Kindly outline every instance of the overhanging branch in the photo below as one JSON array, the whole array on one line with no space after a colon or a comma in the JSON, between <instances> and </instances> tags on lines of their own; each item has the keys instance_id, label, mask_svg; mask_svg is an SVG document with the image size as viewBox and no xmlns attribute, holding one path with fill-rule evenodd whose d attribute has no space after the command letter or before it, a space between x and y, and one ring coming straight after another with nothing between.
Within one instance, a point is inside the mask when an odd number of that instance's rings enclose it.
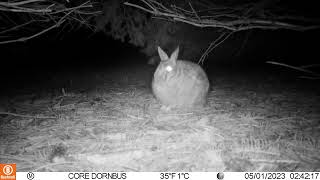
<instances>
[{"instance_id":1,"label":"overhanging branch","mask_svg":"<svg viewBox=\"0 0 320 180\"><path fill-rule=\"evenodd\" d=\"M0 34L2 34L2 38L0 38L0 44L5 44L9 43L25 41L31 39L62 25L66 21L70 24L78 24L85 25L90 28L89 20L102 12L95 10L94 5L91 1L87 1L78 5L70 6L68 0L64 4L57 1L41 0L18 0L16 1L0 2L0 17L1 21L0 30L1 28ZM25 32L30 32L30 28L33 34L28 34ZM65 7L67 3L69 6ZM29 31L25 31L26 28Z\"/></svg>"},{"instance_id":2,"label":"overhanging branch","mask_svg":"<svg viewBox=\"0 0 320 180\"><path fill-rule=\"evenodd\" d=\"M320 21L316 19L308 18L297 16L280 16L274 13L270 10L261 9L260 11L253 11L252 9L257 8L253 3L243 5L235 7L225 7L212 4L204 10L203 9L197 10L195 5L190 2L188 4L189 8L182 8L175 5L166 6L155 0L140 0L141 5L135 3L125 2L125 5L137 8L154 15L158 17L163 17L169 20L182 22L193 25L193 26L202 27L221 28L233 31L240 31L252 29L286 29L298 31L303 31L320 28ZM297 23L286 22L287 19L296 21ZM249 12L252 10L252 13Z\"/></svg>"}]
</instances>

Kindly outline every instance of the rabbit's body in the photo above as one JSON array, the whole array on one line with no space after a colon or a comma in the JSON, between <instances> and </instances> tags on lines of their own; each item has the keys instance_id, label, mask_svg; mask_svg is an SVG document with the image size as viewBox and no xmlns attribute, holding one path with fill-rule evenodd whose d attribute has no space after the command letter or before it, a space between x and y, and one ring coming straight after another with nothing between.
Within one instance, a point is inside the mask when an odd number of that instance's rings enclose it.
<instances>
[{"instance_id":1,"label":"rabbit's body","mask_svg":"<svg viewBox=\"0 0 320 180\"><path fill-rule=\"evenodd\" d=\"M200 66L194 63L188 61L178 60L177 59L179 48L172 54L170 58L158 47L159 54L161 61L156 70L154 74L152 85L153 92L156 97L164 106L171 107L188 107L203 106L206 102L206 100L209 88L209 82L206 74Z\"/></svg>"}]
</instances>

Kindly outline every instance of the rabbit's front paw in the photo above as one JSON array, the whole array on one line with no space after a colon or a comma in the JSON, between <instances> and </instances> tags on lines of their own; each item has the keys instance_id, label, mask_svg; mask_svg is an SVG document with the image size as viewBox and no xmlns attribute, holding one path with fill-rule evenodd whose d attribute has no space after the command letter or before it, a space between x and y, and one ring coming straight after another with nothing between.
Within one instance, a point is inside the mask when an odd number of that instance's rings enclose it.
<instances>
[{"instance_id":1,"label":"rabbit's front paw","mask_svg":"<svg viewBox=\"0 0 320 180\"><path fill-rule=\"evenodd\" d=\"M160 109L160 110L165 111L169 111L173 108L170 106L162 105Z\"/></svg>"}]
</instances>

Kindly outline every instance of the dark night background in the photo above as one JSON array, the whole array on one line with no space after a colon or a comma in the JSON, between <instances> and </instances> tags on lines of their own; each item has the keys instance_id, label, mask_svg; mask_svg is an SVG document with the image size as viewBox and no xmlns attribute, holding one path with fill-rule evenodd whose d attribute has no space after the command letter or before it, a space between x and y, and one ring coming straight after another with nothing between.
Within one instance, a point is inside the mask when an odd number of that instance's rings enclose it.
<instances>
[{"instance_id":1,"label":"dark night background","mask_svg":"<svg viewBox=\"0 0 320 180\"><path fill-rule=\"evenodd\" d=\"M102 32L94 32L84 27L78 29L69 31L57 28L45 34L25 42L19 42L1 45L1 81L3 92L12 88L18 88L25 86L40 84L44 82L49 82L55 75L59 74L82 73L100 71L108 72L110 68L119 67L137 67L153 69L147 62L149 57L141 52L141 48L128 43L128 37L126 37L126 41L122 42ZM266 61L275 61L296 66L319 63L320 58L318 44L320 40L319 30L311 30L302 32L290 30L272 30L252 29L254 30L243 31L235 33L223 43L211 52L209 57L205 61L203 66L207 73L223 73L227 76L237 72L244 73L255 73L255 72L271 74L280 79L285 77L295 81L299 76L307 74L295 70L266 63ZM310 9L313 6L300 7L300 12L314 15ZM217 34L215 28L205 28L206 33ZM200 56L196 56L184 59L196 61ZM192 27L187 25L183 28L191 28L202 31L204 29ZM300 6L293 2L290 5L296 8ZM196 39L201 33L191 35ZM318 81L312 79L312 84L318 84ZM209 37L211 42L216 38Z\"/></svg>"}]
</instances>

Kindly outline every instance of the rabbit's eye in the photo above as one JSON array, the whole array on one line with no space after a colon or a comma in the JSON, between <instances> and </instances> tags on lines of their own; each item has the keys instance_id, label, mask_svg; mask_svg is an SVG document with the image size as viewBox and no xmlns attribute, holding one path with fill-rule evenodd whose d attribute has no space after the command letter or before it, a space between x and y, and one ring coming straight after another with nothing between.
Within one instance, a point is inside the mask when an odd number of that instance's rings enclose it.
<instances>
[{"instance_id":1,"label":"rabbit's eye","mask_svg":"<svg viewBox=\"0 0 320 180\"><path fill-rule=\"evenodd\" d=\"M170 65L166 66L165 70L166 68L166 71L171 72L173 70L172 66L168 66Z\"/></svg>"}]
</instances>

